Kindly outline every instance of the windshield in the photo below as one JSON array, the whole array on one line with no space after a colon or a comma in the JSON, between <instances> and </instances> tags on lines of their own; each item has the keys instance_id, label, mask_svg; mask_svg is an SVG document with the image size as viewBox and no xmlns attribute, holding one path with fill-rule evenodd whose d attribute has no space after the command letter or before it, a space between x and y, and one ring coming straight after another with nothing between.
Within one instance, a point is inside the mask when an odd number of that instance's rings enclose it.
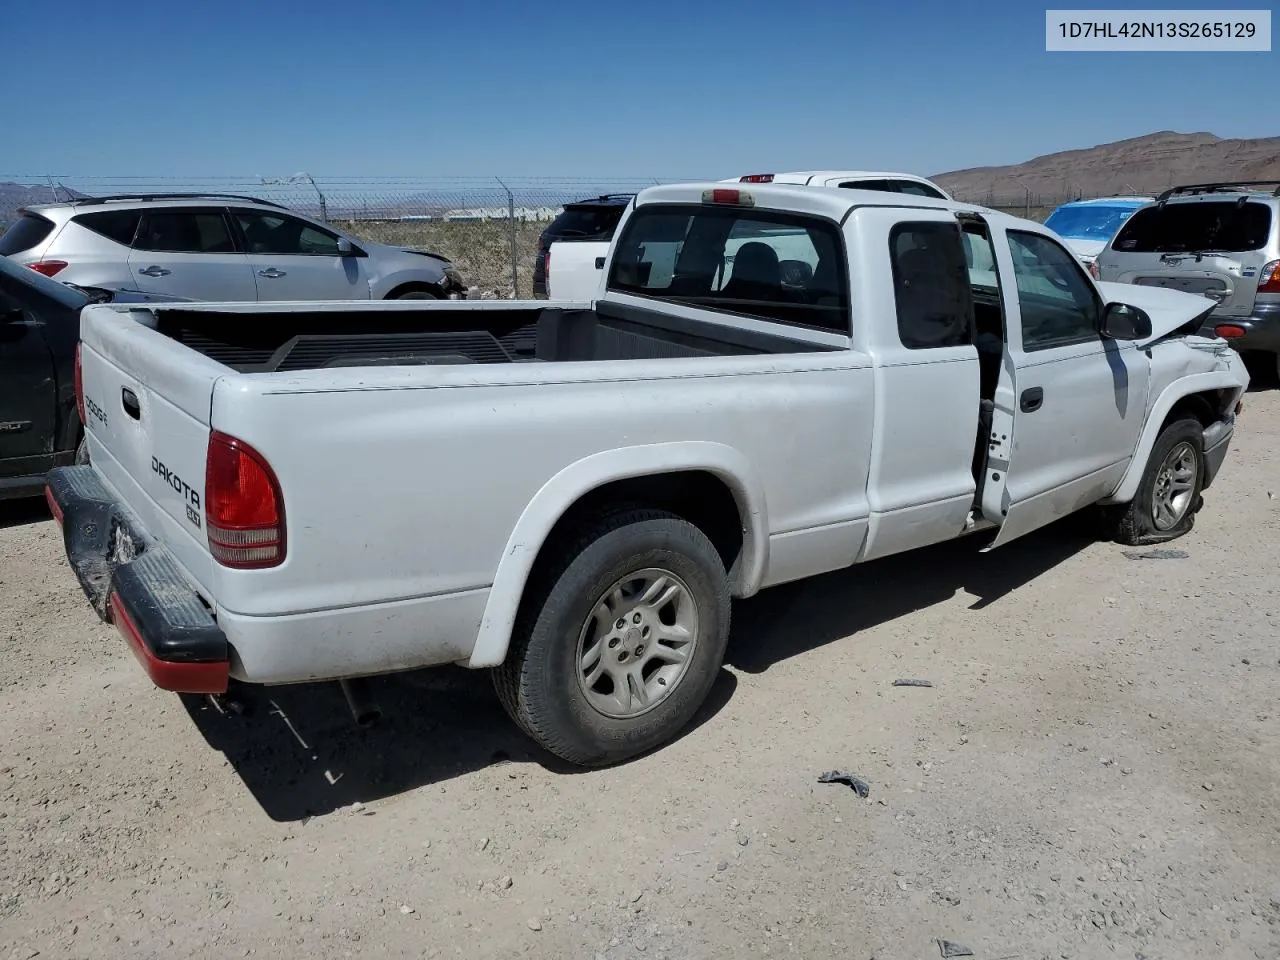
<instances>
[{"instance_id":1,"label":"windshield","mask_svg":"<svg viewBox=\"0 0 1280 960\"><path fill-rule=\"evenodd\" d=\"M1075 207L1061 207L1054 211L1045 222L1045 226L1064 238L1098 240L1105 241L1110 239L1134 211L1130 208L1113 206L1092 205Z\"/></svg>"},{"instance_id":2,"label":"windshield","mask_svg":"<svg viewBox=\"0 0 1280 960\"><path fill-rule=\"evenodd\" d=\"M1261 249L1267 242L1271 220L1271 209L1264 203L1229 201L1175 203L1145 208L1127 222L1113 244L1115 251L1141 253L1190 252L1201 251L1242 252Z\"/></svg>"}]
</instances>

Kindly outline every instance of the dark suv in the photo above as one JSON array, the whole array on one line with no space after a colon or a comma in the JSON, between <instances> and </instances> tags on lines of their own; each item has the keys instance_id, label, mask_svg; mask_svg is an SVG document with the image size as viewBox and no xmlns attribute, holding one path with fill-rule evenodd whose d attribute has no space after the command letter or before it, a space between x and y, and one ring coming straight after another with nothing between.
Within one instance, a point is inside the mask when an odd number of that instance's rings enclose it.
<instances>
[{"instance_id":1,"label":"dark suv","mask_svg":"<svg viewBox=\"0 0 1280 960\"><path fill-rule=\"evenodd\" d=\"M634 194L610 194L591 199L580 200L564 205L562 211L540 235L533 273L533 289L535 299L548 297L546 267L549 250L553 243L566 240L609 241Z\"/></svg>"}]
</instances>

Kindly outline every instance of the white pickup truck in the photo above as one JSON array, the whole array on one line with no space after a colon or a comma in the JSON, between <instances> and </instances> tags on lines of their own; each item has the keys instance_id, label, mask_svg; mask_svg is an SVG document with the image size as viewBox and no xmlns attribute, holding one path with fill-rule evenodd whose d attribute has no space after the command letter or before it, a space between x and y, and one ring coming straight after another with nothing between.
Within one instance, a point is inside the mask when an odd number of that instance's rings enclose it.
<instances>
[{"instance_id":1,"label":"white pickup truck","mask_svg":"<svg viewBox=\"0 0 1280 960\"><path fill-rule=\"evenodd\" d=\"M169 690L220 693L231 678L256 685L357 678L442 663L493 669L500 700L531 738L561 757L584 766L618 762L672 739L707 696L725 653L732 597L982 530L993 548L1092 503L1105 505L1122 543L1155 543L1187 532L1225 456L1248 376L1227 343L1194 335L1214 302L1174 290L1096 283L1043 226L958 202L842 189L710 183L648 188L629 207L608 257L602 293L594 302L187 304L86 308L77 382L92 464L53 470L46 491L72 567L100 616L114 621L156 685Z\"/></svg>"}]
</instances>

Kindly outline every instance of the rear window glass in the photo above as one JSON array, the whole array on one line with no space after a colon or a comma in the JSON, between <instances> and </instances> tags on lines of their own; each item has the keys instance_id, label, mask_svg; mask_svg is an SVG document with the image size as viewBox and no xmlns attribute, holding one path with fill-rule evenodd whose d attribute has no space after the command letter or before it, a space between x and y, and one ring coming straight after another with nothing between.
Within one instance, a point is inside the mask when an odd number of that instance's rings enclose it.
<instances>
[{"instance_id":1,"label":"rear window glass","mask_svg":"<svg viewBox=\"0 0 1280 960\"><path fill-rule=\"evenodd\" d=\"M23 214L0 238L0 256L10 256L31 249L44 241L53 230L54 225L51 221L33 214Z\"/></svg>"},{"instance_id":2,"label":"rear window glass","mask_svg":"<svg viewBox=\"0 0 1280 960\"><path fill-rule=\"evenodd\" d=\"M1113 243L1113 248L1119 252L1151 253L1207 251L1238 252L1258 250L1266 244L1271 226L1271 212L1266 204L1256 202L1214 201L1205 202L1173 203L1145 208L1139 211L1124 225Z\"/></svg>"},{"instance_id":3,"label":"rear window glass","mask_svg":"<svg viewBox=\"0 0 1280 960\"><path fill-rule=\"evenodd\" d=\"M125 246L131 246L142 214L140 210L110 210L83 214L74 218L74 222L98 234Z\"/></svg>"},{"instance_id":4,"label":"rear window glass","mask_svg":"<svg viewBox=\"0 0 1280 960\"><path fill-rule=\"evenodd\" d=\"M834 222L812 217L739 208L654 205L640 208L630 220L612 261L609 289L846 335L850 332L848 280L840 234Z\"/></svg>"},{"instance_id":5,"label":"rear window glass","mask_svg":"<svg viewBox=\"0 0 1280 960\"><path fill-rule=\"evenodd\" d=\"M877 179L879 180L852 180L839 183L840 188L867 190L881 192L898 193L935 199L945 199L942 194L926 185L912 181Z\"/></svg>"},{"instance_id":6,"label":"rear window glass","mask_svg":"<svg viewBox=\"0 0 1280 960\"><path fill-rule=\"evenodd\" d=\"M570 208L561 212L551 224L547 231L548 235L566 239L610 239L626 208L624 204Z\"/></svg>"},{"instance_id":7,"label":"rear window glass","mask_svg":"<svg viewBox=\"0 0 1280 960\"><path fill-rule=\"evenodd\" d=\"M898 192L909 195L918 196L936 199L944 199L942 193L926 185L912 181L896 181Z\"/></svg>"}]
</instances>

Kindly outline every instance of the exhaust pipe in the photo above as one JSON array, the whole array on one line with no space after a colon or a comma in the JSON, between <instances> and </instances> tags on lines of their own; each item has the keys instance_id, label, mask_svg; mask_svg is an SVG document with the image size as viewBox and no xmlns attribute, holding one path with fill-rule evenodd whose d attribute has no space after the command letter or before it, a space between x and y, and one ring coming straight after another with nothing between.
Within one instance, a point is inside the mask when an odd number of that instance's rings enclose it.
<instances>
[{"instance_id":1,"label":"exhaust pipe","mask_svg":"<svg viewBox=\"0 0 1280 960\"><path fill-rule=\"evenodd\" d=\"M381 718L381 711L372 696L371 687L368 678L351 678L339 681L343 693L351 713L358 726L365 728L372 726Z\"/></svg>"}]
</instances>

